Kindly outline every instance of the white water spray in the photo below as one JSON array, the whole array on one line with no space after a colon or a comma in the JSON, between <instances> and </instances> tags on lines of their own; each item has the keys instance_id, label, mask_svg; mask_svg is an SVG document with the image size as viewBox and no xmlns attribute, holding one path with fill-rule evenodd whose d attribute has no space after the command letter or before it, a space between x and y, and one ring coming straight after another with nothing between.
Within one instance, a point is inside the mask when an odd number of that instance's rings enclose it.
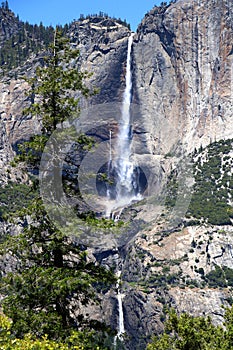
<instances>
[{"instance_id":1,"label":"white water spray","mask_svg":"<svg viewBox=\"0 0 233 350\"><path fill-rule=\"evenodd\" d=\"M133 34L130 35L128 42L127 60L126 71L126 85L124 93L122 108L122 112L120 126L118 136L116 152L116 162L115 166L117 171L118 179L116 189L116 200L119 201L123 198L131 196L132 191L133 171L134 167L132 162L130 158L131 154L131 150L130 143L131 145L130 124L130 116L131 94L132 87L131 66L131 54L133 38Z\"/></svg>"},{"instance_id":2,"label":"white water spray","mask_svg":"<svg viewBox=\"0 0 233 350\"><path fill-rule=\"evenodd\" d=\"M117 282L116 286L117 290L118 309L118 332L116 338L115 336L114 344L116 345L118 339L122 341L123 341L123 336L125 332L124 323L123 303L124 294L121 293L120 288L121 271L118 271L117 274L118 279Z\"/></svg>"},{"instance_id":3,"label":"white water spray","mask_svg":"<svg viewBox=\"0 0 233 350\"><path fill-rule=\"evenodd\" d=\"M138 192L138 187L136 170L131 158L131 141L132 137L131 132L130 117L130 111L132 87L131 64L131 55L133 39L133 32L128 39L127 61L126 68L126 84L123 98L120 124L114 155L114 160L112 160L112 135L110 131L110 148L109 163L110 165L109 170L114 170L114 178L116 182L114 196L114 201L111 197L111 189L106 191L108 200L106 207L106 216L117 221L121 214L123 208L131 203L132 201L141 199L141 196Z\"/></svg>"}]
</instances>

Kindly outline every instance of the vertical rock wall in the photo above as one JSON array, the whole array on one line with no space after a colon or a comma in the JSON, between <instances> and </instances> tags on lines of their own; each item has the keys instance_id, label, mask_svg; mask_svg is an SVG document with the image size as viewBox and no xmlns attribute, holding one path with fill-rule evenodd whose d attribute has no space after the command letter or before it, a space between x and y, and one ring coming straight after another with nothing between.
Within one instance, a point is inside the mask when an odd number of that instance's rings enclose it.
<instances>
[{"instance_id":1,"label":"vertical rock wall","mask_svg":"<svg viewBox=\"0 0 233 350\"><path fill-rule=\"evenodd\" d=\"M140 105L142 121L147 127L147 147L150 152L158 146L154 137L156 133L156 120L166 127L167 123L176 131L176 137L164 139L161 134L161 143L164 149L171 147L179 140L189 152L200 145L206 145L212 141L230 137L233 131L232 117L233 109L232 103L233 99L233 52L232 48L233 34L233 2L225 0L192 1L179 1L163 9L156 7L145 16L136 33L133 49L134 58L133 62L134 78L134 101Z\"/></svg>"}]
</instances>

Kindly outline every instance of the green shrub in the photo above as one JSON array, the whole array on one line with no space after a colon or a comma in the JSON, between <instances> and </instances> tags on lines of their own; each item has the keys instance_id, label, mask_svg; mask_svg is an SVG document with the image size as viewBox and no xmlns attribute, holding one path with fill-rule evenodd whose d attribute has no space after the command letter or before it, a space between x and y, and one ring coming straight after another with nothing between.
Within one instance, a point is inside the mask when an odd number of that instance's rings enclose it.
<instances>
[{"instance_id":1,"label":"green shrub","mask_svg":"<svg viewBox=\"0 0 233 350\"><path fill-rule=\"evenodd\" d=\"M211 271L207 274L205 275L205 279L207 283L208 283L210 287L219 288L217 287L222 287L224 288L228 286L233 286L233 269L231 269L225 266L221 267L217 265L215 265L215 269Z\"/></svg>"},{"instance_id":2,"label":"green shrub","mask_svg":"<svg viewBox=\"0 0 233 350\"><path fill-rule=\"evenodd\" d=\"M7 186L1 187L0 188L0 219L4 219L6 215L9 215L15 213L23 208L28 206L28 205L35 196L35 192L32 189L32 188L25 184L22 184L11 182L6 185Z\"/></svg>"}]
</instances>

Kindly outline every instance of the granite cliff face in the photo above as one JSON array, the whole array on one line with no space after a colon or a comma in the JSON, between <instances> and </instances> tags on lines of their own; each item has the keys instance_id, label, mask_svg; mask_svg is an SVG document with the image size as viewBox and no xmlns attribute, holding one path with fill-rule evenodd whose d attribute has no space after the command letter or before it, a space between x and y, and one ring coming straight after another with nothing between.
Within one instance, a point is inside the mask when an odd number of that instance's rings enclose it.
<instances>
[{"instance_id":1,"label":"granite cliff face","mask_svg":"<svg viewBox=\"0 0 233 350\"><path fill-rule=\"evenodd\" d=\"M14 13L3 7L1 7L0 10L1 25L0 26L0 47L2 46L3 42L4 42L9 39L15 34L17 33L20 27L20 20L15 17Z\"/></svg>"},{"instance_id":2,"label":"granite cliff face","mask_svg":"<svg viewBox=\"0 0 233 350\"><path fill-rule=\"evenodd\" d=\"M135 156L145 168L155 167L160 177L169 172L174 165L169 162L167 155L174 150L184 149L189 152L216 140L232 138L233 133L232 118L233 78L232 74L233 5L231 1L223 0L197 1L181 0L163 7L155 7L146 15L134 36L131 67L133 78L132 96L137 115L136 122L132 127ZM162 216L156 221L140 230L131 241L117 249L107 250L102 248L93 252L94 256L105 265L113 265L122 272L123 307L128 349L144 349L149 336L154 332L162 332L166 306L173 306L179 311L187 311L196 315L211 315L215 323L222 322L223 311L220 305L229 305L232 301L233 278L230 273L233 269L232 250L233 245L232 232L232 225L214 226L205 221L195 225L187 224L167 229L166 217L169 213L164 211ZM125 84L125 72L128 40L130 30L113 20L94 17L73 23L69 30L72 45L79 48L81 54L74 63L81 69L94 72L86 84L94 85L99 88L99 94L88 100L81 99L80 104L83 109L94 105L121 102ZM9 162L13 159L15 146L20 140L24 140L39 130L40 122L34 118L22 116L22 109L30 103L25 94L28 88L27 84L21 80L5 77L0 84L0 130L0 181L1 185L24 177L19 171L10 167ZM117 305L116 290L103 297L103 311L98 310L98 314L116 329L117 322ZM24 66L16 69L17 75L32 74L35 67L43 61L42 55L34 55ZM142 215L140 205L123 213L124 218L133 221L132 216L147 221ZM104 126L96 131L97 138L108 140L108 131ZM148 222L156 215L147 206ZM18 231L9 225L8 231ZM15 71L10 75L15 77ZM228 155L232 158L232 152Z\"/></svg>"},{"instance_id":3,"label":"granite cliff face","mask_svg":"<svg viewBox=\"0 0 233 350\"><path fill-rule=\"evenodd\" d=\"M159 141L153 141L156 134L156 118L160 118L161 123L165 120L177 131L176 140L161 140L163 145L167 142L171 145L179 140L188 151L217 139L228 138L232 133L232 99L233 95L232 82L232 35L232 18L233 4L229 1L187 1L181 0L162 9L156 7L147 14L139 26L134 39L133 53L134 99L140 105L143 121L151 131L147 136L148 151L152 152L157 146Z\"/></svg>"},{"instance_id":4,"label":"granite cliff face","mask_svg":"<svg viewBox=\"0 0 233 350\"><path fill-rule=\"evenodd\" d=\"M71 39L72 46L77 47L80 51L80 58L78 61L78 65L82 71L86 70L92 73L92 77L88 80L87 84L91 86L92 84L99 89L99 94L90 101L81 103L84 108L90 104L99 104L109 102L119 102L121 101L124 88L125 78L125 65L127 53L127 40L130 33L129 29L113 20L95 17L93 18L73 23L69 31L69 35Z\"/></svg>"}]
</instances>

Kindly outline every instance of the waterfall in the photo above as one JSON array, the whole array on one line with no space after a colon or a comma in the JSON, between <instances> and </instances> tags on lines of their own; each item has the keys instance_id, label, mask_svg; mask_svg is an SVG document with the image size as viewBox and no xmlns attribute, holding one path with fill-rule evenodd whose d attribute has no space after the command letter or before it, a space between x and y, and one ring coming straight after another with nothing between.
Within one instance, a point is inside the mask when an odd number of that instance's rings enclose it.
<instances>
[{"instance_id":1,"label":"waterfall","mask_svg":"<svg viewBox=\"0 0 233 350\"><path fill-rule=\"evenodd\" d=\"M131 94L132 87L131 66L131 54L133 39L133 35L132 33L128 40L127 60L126 71L126 84L123 98L121 118L120 125L117 142L116 155L116 159L115 166L117 174L116 195L116 199L119 203L123 199L128 198L132 196L133 184L133 178L134 166L130 159L131 155L131 137L130 116Z\"/></svg>"},{"instance_id":2,"label":"waterfall","mask_svg":"<svg viewBox=\"0 0 233 350\"><path fill-rule=\"evenodd\" d=\"M109 157L107 173L107 178L110 179L112 166L112 132L110 129L109 134L109 140L110 144ZM110 198L111 194L111 192L109 184L107 182L106 191L107 189L106 195L107 193L107 198Z\"/></svg>"},{"instance_id":3,"label":"waterfall","mask_svg":"<svg viewBox=\"0 0 233 350\"><path fill-rule=\"evenodd\" d=\"M112 135L110 131L110 150L108 172L108 178L114 178L115 185L108 185L106 194L107 196L108 202L106 206L106 216L117 221L121 215L122 209L133 201L138 200L142 198L139 192L139 186L138 182L139 176L138 170L131 160L131 144L132 136L130 120L130 110L132 94L131 56L133 37L133 32L128 39L128 42L126 72L126 83L123 98L121 112L121 119L119 125L119 129L117 137L116 147L114 149L114 157L112 160Z\"/></svg>"},{"instance_id":4,"label":"waterfall","mask_svg":"<svg viewBox=\"0 0 233 350\"><path fill-rule=\"evenodd\" d=\"M123 303L124 294L121 293L120 288L121 271L118 271L117 274L118 279L117 282L116 286L117 290L118 311L118 332L116 337L115 338L114 343L116 347L117 341L118 338L121 341L123 341L123 336L125 332L124 323Z\"/></svg>"}]
</instances>

